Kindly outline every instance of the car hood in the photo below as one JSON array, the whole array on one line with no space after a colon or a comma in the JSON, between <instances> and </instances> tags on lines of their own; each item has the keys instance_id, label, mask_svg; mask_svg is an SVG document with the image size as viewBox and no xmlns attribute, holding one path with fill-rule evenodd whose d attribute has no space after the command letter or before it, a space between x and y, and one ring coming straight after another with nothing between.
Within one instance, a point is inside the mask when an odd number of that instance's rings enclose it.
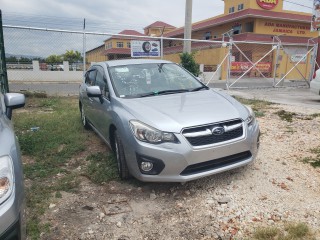
<instances>
[{"instance_id":1,"label":"car hood","mask_svg":"<svg viewBox=\"0 0 320 240\"><path fill-rule=\"evenodd\" d=\"M174 132L180 132L183 128L202 125L217 122L240 118L243 119L247 118L248 112L246 108L234 99L222 92L218 92L212 89L205 91L191 92L167 95L154 96L150 97L130 99L122 99L121 102L124 108L134 116L134 118L151 126L163 131Z\"/></svg>"}]
</instances>

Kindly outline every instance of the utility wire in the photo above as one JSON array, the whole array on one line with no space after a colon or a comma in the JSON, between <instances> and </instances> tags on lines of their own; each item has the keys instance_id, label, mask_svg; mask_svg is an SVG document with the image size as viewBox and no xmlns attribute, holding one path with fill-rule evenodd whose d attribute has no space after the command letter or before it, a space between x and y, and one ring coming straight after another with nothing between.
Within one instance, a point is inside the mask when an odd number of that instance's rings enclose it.
<instances>
[{"instance_id":1,"label":"utility wire","mask_svg":"<svg viewBox=\"0 0 320 240\"><path fill-rule=\"evenodd\" d=\"M314 8L303 4L298 3L289 1L290 0L284 0L284 2L285 2L296 5L311 9L312 9ZM310 0L310 1L314 2L311 0Z\"/></svg>"}]
</instances>

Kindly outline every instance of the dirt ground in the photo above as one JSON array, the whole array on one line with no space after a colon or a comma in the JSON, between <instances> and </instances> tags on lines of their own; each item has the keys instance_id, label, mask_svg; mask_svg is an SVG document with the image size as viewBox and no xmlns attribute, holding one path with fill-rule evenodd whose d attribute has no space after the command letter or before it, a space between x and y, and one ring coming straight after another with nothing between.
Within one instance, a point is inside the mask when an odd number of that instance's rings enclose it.
<instances>
[{"instance_id":1,"label":"dirt ground","mask_svg":"<svg viewBox=\"0 0 320 240\"><path fill-rule=\"evenodd\" d=\"M307 224L315 233L320 240L320 187L320 170L302 162L301 159L308 156L313 156L309 149L320 146L320 117L309 119L304 116L320 111L283 105L272 105L271 109L267 110L266 114L258 119L262 133L260 151L257 159L252 165L184 184L144 183L134 180L124 182L114 181L101 185L94 184L87 178L83 176L78 193L70 193L62 192L62 198L52 198L50 205L42 218L42 223L50 223L50 233L41 233L41 239L102 239L131 240L141 239L145 240L158 239L168 240L178 239L251 239L256 227L271 226L283 227L287 222L302 222ZM280 119L275 113L282 109L298 113L291 123ZM98 138L102 149L106 146Z\"/></svg>"}]
</instances>

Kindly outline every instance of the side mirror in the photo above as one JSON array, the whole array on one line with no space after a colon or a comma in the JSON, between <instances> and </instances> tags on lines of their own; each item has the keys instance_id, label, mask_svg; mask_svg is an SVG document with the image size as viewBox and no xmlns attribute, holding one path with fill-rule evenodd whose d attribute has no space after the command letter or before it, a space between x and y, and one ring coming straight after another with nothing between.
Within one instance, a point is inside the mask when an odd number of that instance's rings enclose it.
<instances>
[{"instance_id":1,"label":"side mirror","mask_svg":"<svg viewBox=\"0 0 320 240\"><path fill-rule=\"evenodd\" d=\"M15 109L23 107L25 104L25 97L23 94L17 93L6 93L4 96L4 100L6 108L6 114L9 119L13 118L12 117L12 110Z\"/></svg>"},{"instance_id":2,"label":"side mirror","mask_svg":"<svg viewBox=\"0 0 320 240\"><path fill-rule=\"evenodd\" d=\"M101 97L102 95L101 90L99 86L89 86L91 87L87 87L86 92L87 92L87 96L90 97Z\"/></svg>"}]
</instances>

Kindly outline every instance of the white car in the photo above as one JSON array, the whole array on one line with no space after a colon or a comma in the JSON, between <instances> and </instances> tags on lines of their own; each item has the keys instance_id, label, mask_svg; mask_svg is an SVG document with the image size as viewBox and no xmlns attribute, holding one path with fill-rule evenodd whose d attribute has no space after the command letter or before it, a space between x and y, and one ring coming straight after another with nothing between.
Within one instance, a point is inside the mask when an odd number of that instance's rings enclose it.
<instances>
[{"instance_id":1,"label":"white car","mask_svg":"<svg viewBox=\"0 0 320 240\"><path fill-rule=\"evenodd\" d=\"M320 95L320 69L318 69L315 73L313 77L313 79L310 84L310 88L311 92L316 93L314 94Z\"/></svg>"}]
</instances>

